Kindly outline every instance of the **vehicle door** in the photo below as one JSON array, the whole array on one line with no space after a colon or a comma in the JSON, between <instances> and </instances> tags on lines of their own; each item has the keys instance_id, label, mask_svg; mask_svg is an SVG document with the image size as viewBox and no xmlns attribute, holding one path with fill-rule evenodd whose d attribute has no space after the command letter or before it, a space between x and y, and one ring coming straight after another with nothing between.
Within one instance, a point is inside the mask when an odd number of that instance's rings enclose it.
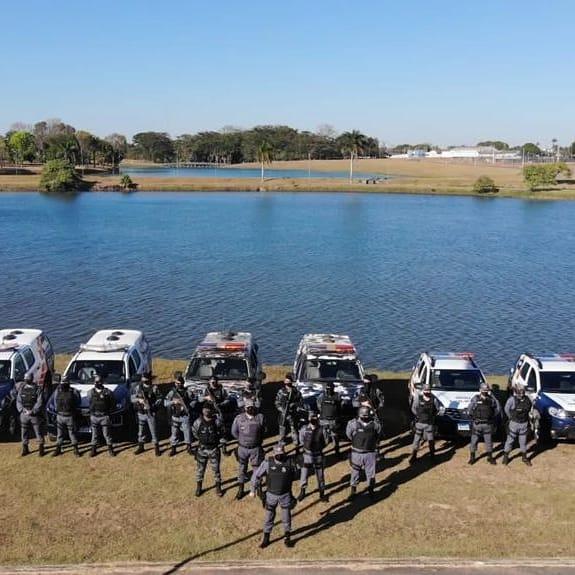
<instances>
[{"instance_id":1,"label":"vehicle door","mask_svg":"<svg viewBox=\"0 0 575 575\"><path fill-rule=\"evenodd\" d=\"M35 382L42 383L43 374L40 363L41 363L36 357L34 353L30 347L23 347L20 352L23 358L26 365L26 369L27 373L31 373L33 375Z\"/></svg>"},{"instance_id":2,"label":"vehicle door","mask_svg":"<svg viewBox=\"0 0 575 575\"><path fill-rule=\"evenodd\" d=\"M26 374L27 370L26 365L22 356L19 352L15 352L12 361L12 368L13 372L12 374L12 378L16 383L21 382Z\"/></svg>"}]
</instances>

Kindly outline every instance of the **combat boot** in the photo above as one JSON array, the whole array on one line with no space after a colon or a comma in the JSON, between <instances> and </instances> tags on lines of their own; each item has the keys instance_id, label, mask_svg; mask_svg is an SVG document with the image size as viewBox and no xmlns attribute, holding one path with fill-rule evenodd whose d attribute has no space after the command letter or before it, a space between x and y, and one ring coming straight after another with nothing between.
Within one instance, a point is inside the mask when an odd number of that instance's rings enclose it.
<instances>
[{"instance_id":1,"label":"combat boot","mask_svg":"<svg viewBox=\"0 0 575 575\"><path fill-rule=\"evenodd\" d=\"M224 492L222 489L222 487L221 482L217 482L215 488L216 486L216 493L218 496L219 497L223 497L224 493Z\"/></svg>"},{"instance_id":2,"label":"combat boot","mask_svg":"<svg viewBox=\"0 0 575 575\"><path fill-rule=\"evenodd\" d=\"M56 457L62 454L62 449L60 445L57 445L53 453L52 452L52 457Z\"/></svg>"},{"instance_id":3,"label":"combat boot","mask_svg":"<svg viewBox=\"0 0 575 575\"><path fill-rule=\"evenodd\" d=\"M194 454L193 448L192 448L191 444L188 444L186 450L189 455L193 456Z\"/></svg>"},{"instance_id":4,"label":"combat boot","mask_svg":"<svg viewBox=\"0 0 575 575\"><path fill-rule=\"evenodd\" d=\"M497 463L493 456L491 452L489 452L487 456L487 460L489 464L494 465Z\"/></svg>"},{"instance_id":5,"label":"combat boot","mask_svg":"<svg viewBox=\"0 0 575 575\"><path fill-rule=\"evenodd\" d=\"M429 453L432 460L435 459L435 445L434 441L429 441Z\"/></svg>"},{"instance_id":6,"label":"combat boot","mask_svg":"<svg viewBox=\"0 0 575 575\"><path fill-rule=\"evenodd\" d=\"M21 454L22 457L29 455L30 451L29 452L29 447L27 444L23 444L25 445L22 445L22 449Z\"/></svg>"},{"instance_id":7,"label":"combat boot","mask_svg":"<svg viewBox=\"0 0 575 575\"><path fill-rule=\"evenodd\" d=\"M298 499L299 502L303 501L304 497L305 499L306 492L306 488L304 487L303 486L300 490L300 492L297 499Z\"/></svg>"},{"instance_id":8,"label":"combat boot","mask_svg":"<svg viewBox=\"0 0 575 575\"><path fill-rule=\"evenodd\" d=\"M324 502L328 502L329 501L329 497L328 496L325 492L324 490L320 489L319 493L319 497L320 501Z\"/></svg>"},{"instance_id":9,"label":"combat boot","mask_svg":"<svg viewBox=\"0 0 575 575\"><path fill-rule=\"evenodd\" d=\"M135 452L135 455L138 455L144 452L144 444L142 443L138 443L138 446Z\"/></svg>"},{"instance_id":10,"label":"combat boot","mask_svg":"<svg viewBox=\"0 0 575 575\"><path fill-rule=\"evenodd\" d=\"M198 497L202 495L202 481L198 481L196 485L196 487L195 496Z\"/></svg>"},{"instance_id":11,"label":"combat boot","mask_svg":"<svg viewBox=\"0 0 575 575\"><path fill-rule=\"evenodd\" d=\"M238 486L238 490L235 497L236 500L241 500L244 496L245 492L244 489L244 485L243 483L239 483Z\"/></svg>"},{"instance_id":12,"label":"combat boot","mask_svg":"<svg viewBox=\"0 0 575 575\"><path fill-rule=\"evenodd\" d=\"M94 444L92 447L91 445L90 456L91 457L95 457L97 453L97 448Z\"/></svg>"},{"instance_id":13,"label":"combat boot","mask_svg":"<svg viewBox=\"0 0 575 575\"><path fill-rule=\"evenodd\" d=\"M375 485L375 481L376 480L372 479L369 481L368 488L368 495L371 500L374 500L375 498L375 490L374 492Z\"/></svg>"},{"instance_id":14,"label":"combat boot","mask_svg":"<svg viewBox=\"0 0 575 575\"><path fill-rule=\"evenodd\" d=\"M471 465L475 464L476 460L476 457L475 452L471 452L470 455L468 462L469 465Z\"/></svg>"},{"instance_id":15,"label":"combat boot","mask_svg":"<svg viewBox=\"0 0 575 575\"><path fill-rule=\"evenodd\" d=\"M508 465L510 461L509 456L510 455L506 452L504 452L502 461L503 465Z\"/></svg>"},{"instance_id":16,"label":"combat boot","mask_svg":"<svg viewBox=\"0 0 575 575\"><path fill-rule=\"evenodd\" d=\"M294 542L291 540L291 536L289 532L286 532L284 535L284 546L291 548L294 546Z\"/></svg>"},{"instance_id":17,"label":"combat boot","mask_svg":"<svg viewBox=\"0 0 575 575\"><path fill-rule=\"evenodd\" d=\"M264 533L263 536L263 538L259 546L262 550L263 549L269 546L270 542L270 534L268 533Z\"/></svg>"},{"instance_id":18,"label":"combat boot","mask_svg":"<svg viewBox=\"0 0 575 575\"><path fill-rule=\"evenodd\" d=\"M159 443L155 443L154 445L155 455L157 457L161 456L161 453Z\"/></svg>"},{"instance_id":19,"label":"combat boot","mask_svg":"<svg viewBox=\"0 0 575 575\"><path fill-rule=\"evenodd\" d=\"M116 455L115 451L114 450L112 445L108 445L108 452L111 457L115 457Z\"/></svg>"},{"instance_id":20,"label":"combat boot","mask_svg":"<svg viewBox=\"0 0 575 575\"><path fill-rule=\"evenodd\" d=\"M532 462L531 461L527 456L528 455L524 454L522 456L522 462L526 465L531 467L532 466Z\"/></svg>"},{"instance_id":21,"label":"combat boot","mask_svg":"<svg viewBox=\"0 0 575 575\"><path fill-rule=\"evenodd\" d=\"M412 465L416 463L417 459L417 452L415 451L413 451L411 456L408 461L410 465Z\"/></svg>"},{"instance_id":22,"label":"combat boot","mask_svg":"<svg viewBox=\"0 0 575 575\"><path fill-rule=\"evenodd\" d=\"M357 489L356 486L351 486L350 488L350 492L348 498L349 501L351 501L355 499L357 493Z\"/></svg>"},{"instance_id":23,"label":"combat boot","mask_svg":"<svg viewBox=\"0 0 575 575\"><path fill-rule=\"evenodd\" d=\"M76 457L81 457L81 453L80 452L79 447L76 443L73 447L73 450Z\"/></svg>"},{"instance_id":24,"label":"combat boot","mask_svg":"<svg viewBox=\"0 0 575 575\"><path fill-rule=\"evenodd\" d=\"M38 454L39 452L39 457L44 457L45 453L45 448L44 444L40 444Z\"/></svg>"},{"instance_id":25,"label":"combat boot","mask_svg":"<svg viewBox=\"0 0 575 575\"><path fill-rule=\"evenodd\" d=\"M176 454L176 446L171 446L170 448L169 457L174 457Z\"/></svg>"}]
</instances>

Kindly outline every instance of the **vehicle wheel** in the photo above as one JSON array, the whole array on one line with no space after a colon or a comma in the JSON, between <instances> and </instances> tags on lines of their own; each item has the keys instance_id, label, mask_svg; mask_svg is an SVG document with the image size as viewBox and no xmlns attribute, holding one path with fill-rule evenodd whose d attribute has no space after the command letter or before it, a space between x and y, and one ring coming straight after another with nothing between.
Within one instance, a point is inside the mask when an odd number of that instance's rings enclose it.
<instances>
[{"instance_id":1,"label":"vehicle wheel","mask_svg":"<svg viewBox=\"0 0 575 575\"><path fill-rule=\"evenodd\" d=\"M538 446L547 446L552 442L549 427L545 423L538 411L533 420L533 435L536 442Z\"/></svg>"}]
</instances>

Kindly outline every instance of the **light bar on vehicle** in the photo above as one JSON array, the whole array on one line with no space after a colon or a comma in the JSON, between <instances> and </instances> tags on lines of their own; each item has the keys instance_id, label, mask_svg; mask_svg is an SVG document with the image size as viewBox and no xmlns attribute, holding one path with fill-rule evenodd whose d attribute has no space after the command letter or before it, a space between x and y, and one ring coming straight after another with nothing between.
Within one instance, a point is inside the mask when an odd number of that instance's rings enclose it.
<instances>
[{"instance_id":1,"label":"light bar on vehicle","mask_svg":"<svg viewBox=\"0 0 575 575\"><path fill-rule=\"evenodd\" d=\"M9 343L5 342L1 342L0 345L0 351L7 351L12 350L18 347L19 344L16 342L11 342Z\"/></svg>"},{"instance_id":2,"label":"light bar on vehicle","mask_svg":"<svg viewBox=\"0 0 575 575\"><path fill-rule=\"evenodd\" d=\"M434 358L438 359L455 358L472 360L475 358L475 354L472 352L440 352L436 353L430 353L429 355Z\"/></svg>"},{"instance_id":3,"label":"light bar on vehicle","mask_svg":"<svg viewBox=\"0 0 575 575\"><path fill-rule=\"evenodd\" d=\"M308 349L312 353L330 352L335 353L354 353L356 352L355 348L353 344L339 343L330 343L326 344L316 344L310 345Z\"/></svg>"},{"instance_id":4,"label":"light bar on vehicle","mask_svg":"<svg viewBox=\"0 0 575 575\"><path fill-rule=\"evenodd\" d=\"M540 361L567 361L571 362L575 361L575 353L560 353L558 354L553 354L537 356L536 359Z\"/></svg>"},{"instance_id":5,"label":"light bar on vehicle","mask_svg":"<svg viewBox=\"0 0 575 575\"><path fill-rule=\"evenodd\" d=\"M213 342L201 342L198 347L202 350L230 351L245 351L247 348L247 343L243 342L227 342L223 343Z\"/></svg>"},{"instance_id":6,"label":"light bar on vehicle","mask_svg":"<svg viewBox=\"0 0 575 575\"><path fill-rule=\"evenodd\" d=\"M108 344L80 344L80 351L99 352L103 352L126 351L130 347L122 344L120 345L113 343Z\"/></svg>"}]
</instances>

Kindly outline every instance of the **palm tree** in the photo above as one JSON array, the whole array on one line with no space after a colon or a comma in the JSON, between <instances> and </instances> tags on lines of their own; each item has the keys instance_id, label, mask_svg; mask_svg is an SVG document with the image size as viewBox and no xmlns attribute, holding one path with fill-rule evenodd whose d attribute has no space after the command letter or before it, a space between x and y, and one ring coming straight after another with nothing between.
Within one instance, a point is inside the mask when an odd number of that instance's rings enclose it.
<instances>
[{"instance_id":1,"label":"palm tree","mask_svg":"<svg viewBox=\"0 0 575 575\"><path fill-rule=\"evenodd\" d=\"M263 140L258 147L256 153L257 160L261 165L261 181L264 182L264 166L272 163L273 157L273 149L269 143Z\"/></svg>"},{"instance_id":2,"label":"palm tree","mask_svg":"<svg viewBox=\"0 0 575 575\"><path fill-rule=\"evenodd\" d=\"M350 160L350 170L349 181L352 182L353 174L353 161L367 146L367 137L357 130L354 130L350 132L344 132L339 138L341 148L343 155L349 154Z\"/></svg>"}]
</instances>

